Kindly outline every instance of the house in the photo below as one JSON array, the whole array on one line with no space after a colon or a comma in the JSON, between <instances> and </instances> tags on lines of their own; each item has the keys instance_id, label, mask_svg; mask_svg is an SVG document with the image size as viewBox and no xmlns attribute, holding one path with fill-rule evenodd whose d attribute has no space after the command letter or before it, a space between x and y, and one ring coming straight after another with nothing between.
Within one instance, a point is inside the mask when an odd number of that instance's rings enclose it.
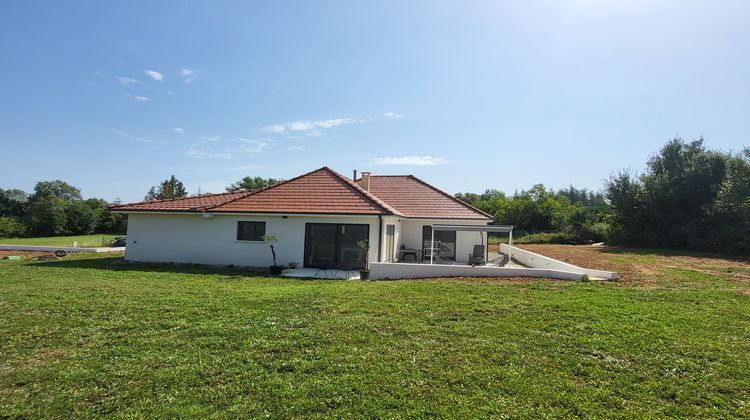
<instances>
[{"instance_id":1,"label":"house","mask_svg":"<svg viewBox=\"0 0 750 420\"><path fill-rule=\"evenodd\" d=\"M178 199L125 204L112 207L111 211L128 214L127 241L125 259L134 261L191 263L264 267L272 264L271 251L261 238L266 234L275 234L278 239L276 248L278 264L297 263L305 267L315 267L322 258L338 266L354 260L361 266L361 254L357 241L370 240L369 262L392 262L401 259L418 262L426 257L425 242L433 238L441 244L441 257L458 262L466 262L475 244L479 244L481 231L432 231L432 226L438 224L487 225L493 217L412 176L379 176L364 172L359 179L351 179L324 167L264 189L207 195Z\"/></svg>"}]
</instances>

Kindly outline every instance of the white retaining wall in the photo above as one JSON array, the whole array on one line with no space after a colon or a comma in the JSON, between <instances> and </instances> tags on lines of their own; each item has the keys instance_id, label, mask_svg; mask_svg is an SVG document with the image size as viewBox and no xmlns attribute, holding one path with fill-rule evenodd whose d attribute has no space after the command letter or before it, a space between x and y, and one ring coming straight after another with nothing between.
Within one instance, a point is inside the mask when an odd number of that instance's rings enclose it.
<instances>
[{"instance_id":1,"label":"white retaining wall","mask_svg":"<svg viewBox=\"0 0 750 420\"><path fill-rule=\"evenodd\" d=\"M436 277L523 277L552 278L566 280L580 280L584 274L594 278L613 280L618 278L617 273L609 271L586 269L551 258L515 247L511 250L513 259L528 267L508 267L480 266L433 264L382 263L378 262L371 263L371 271L370 278L375 279L431 278ZM501 247L501 252L507 255L510 247L504 243Z\"/></svg>"},{"instance_id":2,"label":"white retaining wall","mask_svg":"<svg viewBox=\"0 0 750 420\"><path fill-rule=\"evenodd\" d=\"M579 273L579 277L586 274L592 277L603 278L609 280L615 280L619 278L617 273L608 271L589 269L583 268L526 250L521 249L514 246L512 249L512 258L522 264L532 268L540 268ZM506 244L501 244L500 249L501 253L508 255L510 246Z\"/></svg>"},{"instance_id":3,"label":"white retaining wall","mask_svg":"<svg viewBox=\"0 0 750 420\"><path fill-rule=\"evenodd\" d=\"M398 263L370 263L370 279L432 278L437 277L520 277L553 278L567 280L580 280L582 275L577 273L548 269L505 267L458 265Z\"/></svg>"}]
</instances>

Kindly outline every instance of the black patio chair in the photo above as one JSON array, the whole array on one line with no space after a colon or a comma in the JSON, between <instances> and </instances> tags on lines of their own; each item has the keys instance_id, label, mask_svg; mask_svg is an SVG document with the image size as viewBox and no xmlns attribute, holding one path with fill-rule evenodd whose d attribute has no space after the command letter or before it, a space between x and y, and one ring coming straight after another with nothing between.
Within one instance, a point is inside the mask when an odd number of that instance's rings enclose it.
<instances>
[{"instance_id":1,"label":"black patio chair","mask_svg":"<svg viewBox=\"0 0 750 420\"><path fill-rule=\"evenodd\" d=\"M485 252L485 245L474 245L473 252L469 254L469 258L468 263L473 266L478 265L486 265Z\"/></svg>"},{"instance_id":2,"label":"black patio chair","mask_svg":"<svg viewBox=\"0 0 750 420\"><path fill-rule=\"evenodd\" d=\"M352 277L351 273L356 273L357 268L360 264L362 260L360 252L356 251L346 251L344 253L342 262L339 265L339 271L343 271L347 279Z\"/></svg>"},{"instance_id":3,"label":"black patio chair","mask_svg":"<svg viewBox=\"0 0 750 420\"><path fill-rule=\"evenodd\" d=\"M330 272L332 278L335 275L333 271L335 267L332 263L329 258L325 257L315 257L313 260L313 265L316 269L315 277L317 278L319 273L323 271L325 278L328 278L328 272Z\"/></svg>"}]
</instances>

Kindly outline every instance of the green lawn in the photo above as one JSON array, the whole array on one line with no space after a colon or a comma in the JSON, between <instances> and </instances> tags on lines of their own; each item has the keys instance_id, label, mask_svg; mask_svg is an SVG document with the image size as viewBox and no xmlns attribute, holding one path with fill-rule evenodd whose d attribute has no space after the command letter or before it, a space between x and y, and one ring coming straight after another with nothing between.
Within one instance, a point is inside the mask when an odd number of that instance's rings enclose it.
<instances>
[{"instance_id":1,"label":"green lawn","mask_svg":"<svg viewBox=\"0 0 750 420\"><path fill-rule=\"evenodd\" d=\"M69 247L73 246L73 241L78 242L78 247L101 247L104 242L110 241L120 235L96 234L94 235L66 236L50 237L28 238L0 238L0 244L29 245L58 246L65 247Z\"/></svg>"},{"instance_id":2,"label":"green lawn","mask_svg":"<svg viewBox=\"0 0 750 420\"><path fill-rule=\"evenodd\" d=\"M560 417L564 416L627 417L750 417L750 298L745 271L722 275L694 269L671 257L655 257L647 282L627 280L617 283L470 279L423 281L318 281L256 277L238 270L211 270L192 267L122 264L117 256L72 256L58 262L0 262L0 413L7 417L156 416L286 417L299 416L375 417ZM618 264L641 264L644 254L623 252L600 255Z\"/></svg>"}]
</instances>

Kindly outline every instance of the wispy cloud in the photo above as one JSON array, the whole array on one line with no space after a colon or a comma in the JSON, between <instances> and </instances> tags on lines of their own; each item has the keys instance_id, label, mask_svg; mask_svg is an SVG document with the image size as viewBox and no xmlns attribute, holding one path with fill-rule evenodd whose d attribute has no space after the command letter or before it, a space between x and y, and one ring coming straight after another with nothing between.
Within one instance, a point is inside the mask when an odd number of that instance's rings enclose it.
<instances>
[{"instance_id":1,"label":"wispy cloud","mask_svg":"<svg viewBox=\"0 0 750 420\"><path fill-rule=\"evenodd\" d=\"M176 127L173 129L176 133L181 135L186 133L186 130L183 128L180 127Z\"/></svg>"},{"instance_id":2,"label":"wispy cloud","mask_svg":"<svg viewBox=\"0 0 750 420\"><path fill-rule=\"evenodd\" d=\"M217 135L213 135L215 136L206 136L199 138L203 141L208 142L215 142L221 139L221 136Z\"/></svg>"},{"instance_id":3,"label":"wispy cloud","mask_svg":"<svg viewBox=\"0 0 750 420\"><path fill-rule=\"evenodd\" d=\"M116 79L119 84L126 87L130 86L132 84L137 83L137 80L132 78L124 77L117 77Z\"/></svg>"},{"instance_id":4,"label":"wispy cloud","mask_svg":"<svg viewBox=\"0 0 750 420\"><path fill-rule=\"evenodd\" d=\"M163 74L157 71L153 70L147 70L146 69L145 74L150 77L154 80L158 81L162 81L163 79Z\"/></svg>"},{"instance_id":5,"label":"wispy cloud","mask_svg":"<svg viewBox=\"0 0 750 420\"><path fill-rule=\"evenodd\" d=\"M320 129L327 129L360 122L362 121L350 118L335 118L333 119L317 120L313 121L309 120L302 120L289 122L281 124L277 124L271 125L261 128L262 132L277 134L286 134L295 132L300 133L306 133L314 135L320 135Z\"/></svg>"},{"instance_id":6,"label":"wispy cloud","mask_svg":"<svg viewBox=\"0 0 750 420\"><path fill-rule=\"evenodd\" d=\"M182 68L179 72L180 76L182 76L185 82L186 83L190 83L196 80L196 71L192 69L186 68Z\"/></svg>"},{"instance_id":7,"label":"wispy cloud","mask_svg":"<svg viewBox=\"0 0 750 420\"><path fill-rule=\"evenodd\" d=\"M190 145L186 151L186 155L194 158L205 159L231 159L238 155L249 154L254 154L262 152L274 142L270 140L243 138L235 138L219 141L219 136L208 137L214 141L201 140Z\"/></svg>"},{"instance_id":8,"label":"wispy cloud","mask_svg":"<svg viewBox=\"0 0 750 420\"><path fill-rule=\"evenodd\" d=\"M136 101L144 102L149 100L149 98L144 96L135 96L132 98Z\"/></svg>"},{"instance_id":9,"label":"wispy cloud","mask_svg":"<svg viewBox=\"0 0 750 420\"><path fill-rule=\"evenodd\" d=\"M375 158L373 163L379 165L391 165L414 166L432 166L446 164L447 162L444 158L427 155L422 156L408 156Z\"/></svg>"},{"instance_id":10,"label":"wispy cloud","mask_svg":"<svg viewBox=\"0 0 750 420\"><path fill-rule=\"evenodd\" d=\"M242 170L242 171L259 169L263 167L259 165L250 164L248 165L244 165L236 167L230 167L226 169L234 171L238 171Z\"/></svg>"},{"instance_id":11,"label":"wispy cloud","mask_svg":"<svg viewBox=\"0 0 750 420\"><path fill-rule=\"evenodd\" d=\"M270 143L262 139L237 138L229 140L233 142L238 143L237 149L227 149L230 150L240 152L257 153L261 152L268 147Z\"/></svg>"},{"instance_id":12,"label":"wispy cloud","mask_svg":"<svg viewBox=\"0 0 750 420\"><path fill-rule=\"evenodd\" d=\"M291 146L286 148L287 151L304 151L307 149L302 146Z\"/></svg>"},{"instance_id":13,"label":"wispy cloud","mask_svg":"<svg viewBox=\"0 0 750 420\"><path fill-rule=\"evenodd\" d=\"M390 112L386 112L383 116L388 119L398 119L403 118L403 114L401 114L389 111Z\"/></svg>"},{"instance_id":14,"label":"wispy cloud","mask_svg":"<svg viewBox=\"0 0 750 420\"><path fill-rule=\"evenodd\" d=\"M211 152L203 150L199 150L192 147L185 152L187 156L199 159L231 159L233 156L230 152Z\"/></svg>"},{"instance_id":15,"label":"wispy cloud","mask_svg":"<svg viewBox=\"0 0 750 420\"><path fill-rule=\"evenodd\" d=\"M113 130L114 133L126 138L131 142L142 143L152 145L158 141L153 138L132 135L122 130L115 129L117 130Z\"/></svg>"},{"instance_id":16,"label":"wispy cloud","mask_svg":"<svg viewBox=\"0 0 750 420\"><path fill-rule=\"evenodd\" d=\"M155 143L155 140L147 138L140 137L134 136L130 136L130 139L135 142L137 142L151 144Z\"/></svg>"}]
</instances>

